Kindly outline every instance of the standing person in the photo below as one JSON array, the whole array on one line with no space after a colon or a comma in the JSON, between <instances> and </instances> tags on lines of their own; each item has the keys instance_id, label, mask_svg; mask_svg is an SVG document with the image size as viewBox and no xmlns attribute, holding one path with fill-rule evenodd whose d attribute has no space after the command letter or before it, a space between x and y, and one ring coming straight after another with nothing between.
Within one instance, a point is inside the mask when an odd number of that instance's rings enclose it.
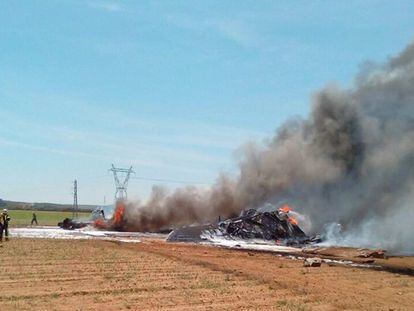
<instances>
[{"instance_id":1,"label":"standing person","mask_svg":"<svg viewBox=\"0 0 414 311\"><path fill-rule=\"evenodd\" d=\"M2 234L4 230L5 235L5 239L7 242L9 238L8 237L9 234L8 229L8 224L11 218L10 217L8 214L8 210L7 209L3 209L3 211L1 215L2 230L0 236L1 241L2 239Z\"/></svg>"},{"instance_id":2,"label":"standing person","mask_svg":"<svg viewBox=\"0 0 414 311\"><path fill-rule=\"evenodd\" d=\"M0 244L3 240L3 230L4 228L3 223L3 219L2 215L4 214L0 213Z\"/></svg>"},{"instance_id":3,"label":"standing person","mask_svg":"<svg viewBox=\"0 0 414 311\"><path fill-rule=\"evenodd\" d=\"M35 213L33 213L32 220L31 221L31 225L33 225L33 223L37 223L35 224L38 225L37 218Z\"/></svg>"}]
</instances>

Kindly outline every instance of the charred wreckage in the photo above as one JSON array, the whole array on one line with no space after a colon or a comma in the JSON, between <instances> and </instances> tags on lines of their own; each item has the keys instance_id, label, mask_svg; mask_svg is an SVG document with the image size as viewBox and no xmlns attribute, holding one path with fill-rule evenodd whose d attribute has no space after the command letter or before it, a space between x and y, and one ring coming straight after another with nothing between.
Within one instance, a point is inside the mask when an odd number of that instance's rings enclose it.
<instances>
[{"instance_id":1,"label":"charred wreckage","mask_svg":"<svg viewBox=\"0 0 414 311\"><path fill-rule=\"evenodd\" d=\"M187 226L171 230L166 241L177 242L200 242L208 239L207 236L220 236L230 239L259 239L273 241L281 245L301 245L320 242L321 238L318 236L309 237L298 225L298 221L291 215L291 208L286 204L278 209L274 209L271 211L260 211L253 209L249 209L242 212L240 216L220 221L214 224ZM58 225L65 229L77 229L82 228L90 224L99 229L119 231L125 231L125 220L124 216L125 206L123 202L117 202L113 215L109 220L102 217L90 222L81 222L70 219L66 219Z\"/></svg>"},{"instance_id":2,"label":"charred wreckage","mask_svg":"<svg viewBox=\"0 0 414 311\"><path fill-rule=\"evenodd\" d=\"M291 208L287 204L276 210L268 212L261 212L254 209L244 210L240 216L221 221L216 224L183 227L172 231L166 241L186 242L187 241L203 241L207 235L219 235L226 238L237 239L251 239L274 240L277 244L284 245L300 245L320 242L321 238L317 236L310 237L305 234L303 230L299 227L296 219L290 215Z\"/></svg>"}]
</instances>

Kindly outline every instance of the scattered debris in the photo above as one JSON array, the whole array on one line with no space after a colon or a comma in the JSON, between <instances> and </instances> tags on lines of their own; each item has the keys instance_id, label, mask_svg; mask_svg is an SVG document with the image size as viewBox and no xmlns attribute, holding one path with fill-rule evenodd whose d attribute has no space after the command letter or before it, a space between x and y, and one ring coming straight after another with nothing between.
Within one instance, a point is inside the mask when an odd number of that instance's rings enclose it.
<instances>
[{"instance_id":1,"label":"scattered debris","mask_svg":"<svg viewBox=\"0 0 414 311\"><path fill-rule=\"evenodd\" d=\"M201 242L205 240L202 236L204 231L212 232L217 228L212 225L201 225L199 226L188 226L173 230L167 237L167 241L172 242Z\"/></svg>"},{"instance_id":2,"label":"scattered debris","mask_svg":"<svg viewBox=\"0 0 414 311\"><path fill-rule=\"evenodd\" d=\"M89 222L83 222L74 220L69 218L65 218L63 221L58 223L58 225L59 227L67 230L71 230L83 228L89 225Z\"/></svg>"},{"instance_id":3,"label":"scattered debris","mask_svg":"<svg viewBox=\"0 0 414 311\"><path fill-rule=\"evenodd\" d=\"M319 254L324 251L326 250L326 248L317 246L308 246L302 249L302 253L315 255Z\"/></svg>"},{"instance_id":4,"label":"scattered debris","mask_svg":"<svg viewBox=\"0 0 414 311\"><path fill-rule=\"evenodd\" d=\"M328 266L333 267L344 266L344 263L336 261L324 261L326 262Z\"/></svg>"},{"instance_id":5,"label":"scattered debris","mask_svg":"<svg viewBox=\"0 0 414 311\"><path fill-rule=\"evenodd\" d=\"M359 253L356 257L367 258L379 258L383 259L386 258L386 254L385 256L386 251L381 249L376 250L362 249L358 249Z\"/></svg>"},{"instance_id":6,"label":"scattered debris","mask_svg":"<svg viewBox=\"0 0 414 311\"><path fill-rule=\"evenodd\" d=\"M304 261L303 266L306 267L320 267L322 263L322 259L317 257L313 257L315 258L305 258Z\"/></svg>"}]
</instances>

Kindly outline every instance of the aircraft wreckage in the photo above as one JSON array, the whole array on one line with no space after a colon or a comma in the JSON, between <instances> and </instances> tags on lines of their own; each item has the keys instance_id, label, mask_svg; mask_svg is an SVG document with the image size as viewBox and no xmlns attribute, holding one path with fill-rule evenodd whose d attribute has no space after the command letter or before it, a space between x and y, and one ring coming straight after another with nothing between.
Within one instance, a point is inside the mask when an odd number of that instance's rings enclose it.
<instances>
[{"instance_id":1,"label":"aircraft wreckage","mask_svg":"<svg viewBox=\"0 0 414 311\"><path fill-rule=\"evenodd\" d=\"M167 241L182 242L192 242L203 241L209 235L219 235L227 238L242 239L253 239L274 240L281 245L301 245L311 243L316 243L321 241L319 236L310 237L305 234L303 230L299 227L296 219L290 215L291 208L287 205L285 205L276 210L268 212L261 212L254 209L244 210L240 216L221 221L216 224L183 227L172 231L168 236Z\"/></svg>"},{"instance_id":2,"label":"aircraft wreckage","mask_svg":"<svg viewBox=\"0 0 414 311\"><path fill-rule=\"evenodd\" d=\"M163 232L170 232L166 241L175 242L202 242L212 236L218 236L230 239L253 239L272 240L281 245L301 245L320 242L321 238L317 236L310 237L300 228L297 221L291 214L291 208L286 204L278 209L274 209L270 211L262 211L253 209L249 209L242 212L240 216L228 219L212 224L189 226L178 228L171 230L163 230ZM96 219L91 223L94 227L107 230L122 231L126 230L124 214L125 206L123 202L117 202L113 215L110 219L100 218ZM64 219L66 220L58 225L65 229L72 229L84 227L85 223L79 223L69 219Z\"/></svg>"}]
</instances>

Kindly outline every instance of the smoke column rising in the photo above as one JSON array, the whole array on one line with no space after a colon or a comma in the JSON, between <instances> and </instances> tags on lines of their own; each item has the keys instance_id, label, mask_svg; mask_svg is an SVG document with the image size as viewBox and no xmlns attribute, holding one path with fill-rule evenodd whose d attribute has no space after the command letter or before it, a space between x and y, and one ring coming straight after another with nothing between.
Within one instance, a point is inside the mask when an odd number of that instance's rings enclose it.
<instances>
[{"instance_id":1,"label":"smoke column rising","mask_svg":"<svg viewBox=\"0 0 414 311\"><path fill-rule=\"evenodd\" d=\"M257 208L268 202L286 200L294 205L297 211L308 216L312 223L310 233L321 231L327 223L341 223L343 230L340 242L351 245L384 247L397 252L414 252L414 136L414 44L410 44L402 53L381 65L366 65L357 76L353 88L345 90L335 86L328 86L313 95L311 113L307 119L294 119L288 121L276 131L276 135L263 144L250 143L242 147L239 175L235 178L220 176L210 190L201 190L194 187L181 188L170 194L162 187L155 187L147 203L129 202L126 209L126 230L151 231L188 224L201 223L235 215L245 208Z\"/></svg>"}]
</instances>

